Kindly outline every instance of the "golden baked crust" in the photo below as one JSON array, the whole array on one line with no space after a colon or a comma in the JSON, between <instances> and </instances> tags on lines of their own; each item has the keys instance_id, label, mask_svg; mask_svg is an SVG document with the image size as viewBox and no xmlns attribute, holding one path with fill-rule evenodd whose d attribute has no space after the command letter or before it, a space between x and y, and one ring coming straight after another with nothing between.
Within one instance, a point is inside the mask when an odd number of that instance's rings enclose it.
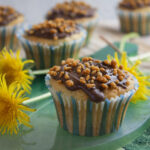
<instances>
[{"instance_id":1,"label":"golden baked crust","mask_svg":"<svg viewBox=\"0 0 150 150\"><path fill-rule=\"evenodd\" d=\"M134 89L134 83L133 76L124 70L122 65L118 66L116 61L114 59L110 62L107 60L102 61L93 59L94 58L89 57L85 57L81 60L83 61L76 60L69 58L65 61L62 61L62 65L60 66L55 66L50 69L49 73L51 77L50 84L51 82L52 87L54 87L56 91L66 92L72 94L69 96L73 96L77 98L83 97L83 99L87 99L89 96L91 100L95 102L103 101L107 98L109 99L114 98L121 95L122 94L124 94L132 89ZM78 95L77 97L75 96Z\"/></svg>"},{"instance_id":2,"label":"golden baked crust","mask_svg":"<svg viewBox=\"0 0 150 150\"><path fill-rule=\"evenodd\" d=\"M24 35L24 39L25 38L30 41L37 43L45 44L50 46L53 45L51 46L56 46L65 42L70 42L71 41L81 39L79 38L83 37L83 32L78 32L80 33L77 33L65 38L56 40L49 39L39 38L41 37L32 36Z\"/></svg>"},{"instance_id":3,"label":"golden baked crust","mask_svg":"<svg viewBox=\"0 0 150 150\"><path fill-rule=\"evenodd\" d=\"M12 7L6 6L0 6L0 27L3 26L13 26L15 25L23 22L24 18L22 14L18 12L14 9Z\"/></svg>"}]
</instances>

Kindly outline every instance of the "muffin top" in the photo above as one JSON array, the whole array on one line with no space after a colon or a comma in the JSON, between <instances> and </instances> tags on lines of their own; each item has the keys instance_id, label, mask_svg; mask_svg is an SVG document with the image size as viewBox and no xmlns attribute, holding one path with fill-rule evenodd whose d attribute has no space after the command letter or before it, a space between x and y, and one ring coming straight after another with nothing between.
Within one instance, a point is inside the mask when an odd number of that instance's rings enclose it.
<instances>
[{"instance_id":1,"label":"muffin top","mask_svg":"<svg viewBox=\"0 0 150 150\"><path fill-rule=\"evenodd\" d=\"M141 8L148 7L150 6L150 0L122 0L122 2L120 2L119 7L122 8L128 9L132 10Z\"/></svg>"},{"instance_id":2,"label":"muffin top","mask_svg":"<svg viewBox=\"0 0 150 150\"><path fill-rule=\"evenodd\" d=\"M0 26L4 26L7 25L16 19L20 16L22 16L22 14L21 14L14 9L8 6L0 6Z\"/></svg>"},{"instance_id":3,"label":"muffin top","mask_svg":"<svg viewBox=\"0 0 150 150\"><path fill-rule=\"evenodd\" d=\"M110 91L117 90L121 90L125 92L121 94L123 94L128 91L129 87L131 83L130 80L132 80L133 81L130 74L124 70L122 65L118 66L116 61L114 60L111 61L105 60L104 61L96 60L90 57L83 57L82 61L69 58L65 61L62 61L62 62L61 66L55 66L50 69L49 73L51 77L59 83L65 85L66 88L72 91L81 90L88 95L88 96L92 101L97 102L103 101L107 98L106 94L110 94ZM117 95L115 96L119 96L121 95Z\"/></svg>"},{"instance_id":4,"label":"muffin top","mask_svg":"<svg viewBox=\"0 0 150 150\"><path fill-rule=\"evenodd\" d=\"M58 3L53 9L48 12L47 17L46 15L47 20L49 20L57 18L72 19L70 20L75 19L86 18L93 17L95 14L96 9L93 8L89 5L83 2L77 1L79 2L75 1L71 1L71 2Z\"/></svg>"},{"instance_id":5,"label":"muffin top","mask_svg":"<svg viewBox=\"0 0 150 150\"><path fill-rule=\"evenodd\" d=\"M32 28L28 30L27 30L25 34L28 36L33 36L47 39L51 39L55 40L62 39L66 37L70 36L75 33L77 33L81 30L79 30L79 26L73 21L69 20L65 20L62 18L57 18L57 19L49 21L46 21L37 25L32 26Z\"/></svg>"}]
</instances>

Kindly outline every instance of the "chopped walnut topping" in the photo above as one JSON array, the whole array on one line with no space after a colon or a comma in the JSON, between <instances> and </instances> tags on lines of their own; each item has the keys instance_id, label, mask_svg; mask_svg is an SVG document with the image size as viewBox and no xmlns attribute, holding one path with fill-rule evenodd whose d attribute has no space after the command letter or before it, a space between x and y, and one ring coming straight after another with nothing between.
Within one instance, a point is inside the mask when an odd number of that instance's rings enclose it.
<instances>
[{"instance_id":1,"label":"chopped walnut topping","mask_svg":"<svg viewBox=\"0 0 150 150\"><path fill-rule=\"evenodd\" d=\"M86 84L87 88L94 88L95 86L95 84Z\"/></svg>"},{"instance_id":2,"label":"chopped walnut topping","mask_svg":"<svg viewBox=\"0 0 150 150\"><path fill-rule=\"evenodd\" d=\"M91 57L85 57L81 59L83 60L81 61L85 62L93 60L93 58Z\"/></svg>"},{"instance_id":3,"label":"chopped walnut topping","mask_svg":"<svg viewBox=\"0 0 150 150\"><path fill-rule=\"evenodd\" d=\"M117 69L114 69L113 74L113 75L117 75Z\"/></svg>"},{"instance_id":4,"label":"chopped walnut topping","mask_svg":"<svg viewBox=\"0 0 150 150\"><path fill-rule=\"evenodd\" d=\"M102 77L98 76L97 79L98 81L103 83L107 83L109 81L104 77Z\"/></svg>"},{"instance_id":5,"label":"chopped walnut topping","mask_svg":"<svg viewBox=\"0 0 150 150\"><path fill-rule=\"evenodd\" d=\"M119 82L119 80L116 80L115 83L118 84Z\"/></svg>"},{"instance_id":6,"label":"chopped walnut topping","mask_svg":"<svg viewBox=\"0 0 150 150\"><path fill-rule=\"evenodd\" d=\"M84 84L86 83L86 81L84 77L80 77L80 82Z\"/></svg>"},{"instance_id":7,"label":"chopped walnut topping","mask_svg":"<svg viewBox=\"0 0 150 150\"><path fill-rule=\"evenodd\" d=\"M90 75L87 75L86 78L87 82L90 78Z\"/></svg>"},{"instance_id":8,"label":"chopped walnut topping","mask_svg":"<svg viewBox=\"0 0 150 150\"><path fill-rule=\"evenodd\" d=\"M73 20L79 17L79 18L88 17L93 17L94 13L95 13L95 9L93 8L89 5L83 2L77 1L69 1L71 2L58 3L53 9L48 12L47 16L46 16L48 20L51 20L55 18L62 17L68 19L68 18Z\"/></svg>"},{"instance_id":9,"label":"chopped walnut topping","mask_svg":"<svg viewBox=\"0 0 150 150\"><path fill-rule=\"evenodd\" d=\"M21 14L14 9L14 8L7 6L0 6L0 26L4 26L8 25L8 24L16 19L21 16L23 15Z\"/></svg>"},{"instance_id":10,"label":"chopped walnut topping","mask_svg":"<svg viewBox=\"0 0 150 150\"><path fill-rule=\"evenodd\" d=\"M124 78L122 75L119 75L118 78L121 82Z\"/></svg>"},{"instance_id":11,"label":"chopped walnut topping","mask_svg":"<svg viewBox=\"0 0 150 150\"><path fill-rule=\"evenodd\" d=\"M96 69L95 71L94 69L91 74L93 75L97 73Z\"/></svg>"},{"instance_id":12,"label":"chopped walnut topping","mask_svg":"<svg viewBox=\"0 0 150 150\"><path fill-rule=\"evenodd\" d=\"M83 64L85 65L85 66L89 68L90 66L91 65L87 62Z\"/></svg>"},{"instance_id":13,"label":"chopped walnut topping","mask_svg":"<svg viewBox=\"0 0 150 150\"><path fill-rule=\"evenodd\" d=\"M61 71L59 77L60 78L64 75L64 71Z\"/></svg>"},{"instance_id":14,"label":"chopped walnut topping","mask_svg":"<svg viewBox=\"0 0 150 150\"><path fill-rule=\"evenodd\" d=\"M48 21L44 21L44 22L37 25L32 26L32 28L26 31L26 34L29 36L34 36L41 37L43 38L56 40L64 38L73 34L79 32L79 28L75 21L67 20L60 18L59 18L52 20Z\"/></svg>"},{"instance_id":15,"label":"chopped walnut topping","mask_svg":"<svg viewBox=\"0 0 150 150\"><path fill-rule=\"evenodd\" d=\"M104 60L104 64L106 65L110 65L110 62L108 60Z\"/></svg>"},{"instance_id":16,"label":"chopped walnut topping","mask_svg":"<svg viewBox=\"0 0 150 150\"><path fill-rule=\"evenodd\" d=\"M108 75L104 75L105 78L109 80L112 78Z\"/></svg>"},{"instance_id":17,"label":"chopped walnut topping","mask_svg":"<svg viewBox=\"0 0 150 150\"><path fill-rule=\"evenodd\" d=\"M100 68L100 71L103 73L105 73L105 69L104 68Z\"/></svg>"},{"instance_id":18,"label":"chopped walnut topping","mask_svg":"<svg viewBox=\"0 0 150 150\"><path fill-rule=\"evenodd\" d=\"M100 67L95 66L91 66L91 69L97 71L101 70L98 68Z\"/></svg>"},{"instance_id":19,"label":"chopped walnut topping","mask_svg":"<svg viewBox=\"0 0 150 150\"><path fill-rule=\"evenodd\" d=\"M102 85L101 83L101 87L104 89L107 89L109 87L107 85L103 83Z\"/></svg>"},{"instance_id":20,"label":"chopped walnut topping","mask_svg":"<svg viewBox=\"0 0 150 150\"><path fill-rule=\"evenodd\" d=\"M123 65L121 65L120 64L119 69L123 70Z\"/></svg>"},{"instance_id":21,"label":"chopped walnut topping","mask_svg":"<svg viewBox=\"0 0 150 150\"><path fill-rule=\"evenodd\" d=\"M50 75L53 76L57 76L57 72L55 71L50 71Z\"/></svg>"},{"instance_id":22,"label":"chopped walnut topping","mask_svg":"<svg viewBox=\"0 0 150 150\"><path fill-rule=\"evenodd\" d=\"M117 87L115 83L113 82L110 83L111 88L116 88Z\"/></svg>"},{"instance_id":23,"label":"chopped walnut topping","mask_svg":"<svg viewBox=\"0 0 150 150\"><path fill-rule=\"evenodd\" d=\"M72 80L68 80L65 82L68 87L72 87L74 84L74 82Z\"/></svg>"},{"instance_id":24,"label":"chopped walnut topping","mask_svg":"<svg viewBox=\"0 0 150 150\"><path fill-rule=\"evenodd\" d=\"M130 82L128 81L127 80L126 85L129 86Z\"/></svg>"},{"instance_id":25,"label":"chopped walnut topping","mask_svg":"<svg viewBox=\"0 0 150 150\"><path fill-rule=\"evenodd\" d=\"M68 73L65 73L64 77L66 80L70 78L69 77Z\"/></svg>"},{"instance_id":26,"label":"chopped walnut topping","mask_svg":"<svg viewBox=\"0 0 150 150\"><path fill-rule=\"evenodd\" d=\"M111 61L111 66L114 68L118 67L117 66L117 62L114 60Z\"/></svg>"},{"instance_id":27,"label":"chopped walnut topping","mask_svg":"<svg viewBox=\"0 0 150 150\"><path fill-rule=\"evenodd\" d=\"M101 72L97 72L97 76L100 76L101 78L102 74Z\"/></svg>"},{"instance_id":28,"label":"chopped walnut topping","mask_svg":"<svg viewBox=\"0 0 150 150\"><path fill-rule=\"evenodd\" d=\"M81 66L78 66L77 69L77 73L81 73Z\"/></svg>"},{"instance_id":29,"label":"chopped walnut topping","mask_svg":"<svg viewBox=\"0 0 150 150\"><path fill-rule=\"evenodd\" d=\"M92 91L96 89L102 91L108 89L117 89L117 88L122 86L124 88L128 86L129 86L130 82L127 79L127 72L123 70L123 67L117 65L116 61L114 60L111 61L111 62L104 60L106 61L101 61L96 63L94 59L90 57L86 57L82 59L84 61L75 60L72 58L68 58L67 60L63 60L62 63L61 67L59 66L55 66L51 68L49 74L60 83L64 83L68 89L70 87L71 90L78 89L84 89L90 92L90 89L93 88Z\"/></svg>"},{"instance_id":30,"label":"chopped walnut topping","mask_svg":"<svg viewBox=\"0 0 150 150\"><path fill-rule=\"evenodd\" d=\"M64 70L67 71L68 71L72 69L71 67L66 67L65 65Z\"/></svg>"},{"instance_id":31,"label":"chopped walnut topping","mask_svg":"<svg viewBox=\"0 0 150 150\"><path fill-rule=\"evenodd\" d=\"M84 69L82 73L84 75L86 75L90 74L90 70L91 69L88 68Z\"/></svg>"},{"instance_id":32,"label":"chopped walnut topping","mask_svg":"<svg viewBox=\"0 0 150 150\"><path fill-rule=\"evenodd\" d=\"M57 33L57 30L55 29L50 29L50 33L55 34L53 33Z\"/></svg>"}]
</instances>

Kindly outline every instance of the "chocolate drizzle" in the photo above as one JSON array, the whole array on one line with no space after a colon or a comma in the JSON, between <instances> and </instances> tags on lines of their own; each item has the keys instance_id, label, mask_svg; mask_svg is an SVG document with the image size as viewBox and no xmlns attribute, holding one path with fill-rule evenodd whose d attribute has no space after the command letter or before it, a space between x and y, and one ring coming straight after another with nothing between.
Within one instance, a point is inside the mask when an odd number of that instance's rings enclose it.
<instances>
[{"instance_id":1,"label":"chocolate drizzle","mask_svg":"<svg viewBox=\"0 0 150 150\"><path fill-rule=\"evenodd\" d=\"M34 25L31 29L26 31L26 34L29 36L34 36L43 38L48 39L52 39L56 40L65 38L66 37L71 36L71 35L79 32L80 30L79 31L79 26L74 22L70 20L66 20L58 18L52 21L46 21L40 24L36 25Z\"/></svg>"},{"instance_id":2,"label":"chocolate drizzle","mask_svg":"<svg viewBox=\"0 0 150 150\"><path fill-rule=\"evenodd\" d=\"M80 2L72 1L70 2L66 2L61 4L57 4L53 9L49 11L46 17L47 20L49 20L57 18L71 19L71 20L75 19L86 18L93 17L95 13L96 10L95 9L90 7L89 5L84 3L85 2Z\"/></svg>"},{"instance_id":3,"label":"chocolate drizzle","mask_svg":"<svg viewBox=\"0 0 150 150\"><path fill-rule=\"evenodd\" d=\"M8 24L14 20L19 16L21 15L21 14L12 8L8 6L0 6L0 26L4 26Z\"/></svg>"},{"instance_id":4,"label":"chocolate drizzle","mask_svg":"<svg viewBox=\"0 0 150 150\"><path fill-rule=\"evenodd\" d=\"M91 101L97 102L97 103L105 100L104 91L109 88L114 89L120 87L126 89L128 84L127 77L128 79L128 74L120 67L121 69L118 68L116 63L114 60L110 62L106 61L100 62L99 60L95 60L91 58L83 58L83 61L81 62L77 60L71 59L67 59L66 61L62 62L62 66L55 66L51 68L49 73L53 79L57 80L59 83L63 83L66 87L68 89L72 91L75 91L80 89L84 91L89 97Z\"/></svg>"},{"instance_id":5,"label":"chocolate drizzle","mask_svg":"<svg viewBox=\"0 0 150 150\"><path fill-rule=\"evenodd\" d=\"M150 5L150 0L130 0L132 1L127 0L123 0L119 5L120 8L126 8L130 10L132 10L140 8L149 7Z\"/></svg>"}]
</instances>

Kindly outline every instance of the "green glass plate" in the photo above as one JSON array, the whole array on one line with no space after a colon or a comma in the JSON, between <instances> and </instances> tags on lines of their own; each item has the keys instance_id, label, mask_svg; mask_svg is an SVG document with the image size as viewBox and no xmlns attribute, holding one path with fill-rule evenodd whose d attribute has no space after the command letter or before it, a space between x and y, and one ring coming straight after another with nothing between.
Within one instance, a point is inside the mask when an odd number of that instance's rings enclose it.
<instances>
[{"instance_id":1,"label":"green glass plate","mask_svg":"<svg viewBox=\"0 0 150 150\"><path fill-rule=\"evenodd\" d=\"M34 128L30 129L21 126L19 135L15 136L9 136L5 135L0 137L0 150L114 150L126 144L138 136L142 133L144 129L148 127L150 123L150 101L140 102L136 104L130 104L127 113L125 120L122 126L118 132L109 135L98 137L87 137L73 136L60 128L58 123L55 109L52 98L48 98L38 102L30 105L32 107L37 108L37 111L31 114L29 114L31 118L31 123ZM47 88L45 86L44 80L44 76L38 76L34 81L32 87L32 92L30 97L34 97L42 94L48 92ZM103 54L107 55L105 48L95 54L96 58L105 59ZM133 56L136 52L132 53L132 48L129 55ZM136 46L132 45L131 47L137 51ZM114 53L111 51L112 55Z\"/></svg>"}]
</instances>

